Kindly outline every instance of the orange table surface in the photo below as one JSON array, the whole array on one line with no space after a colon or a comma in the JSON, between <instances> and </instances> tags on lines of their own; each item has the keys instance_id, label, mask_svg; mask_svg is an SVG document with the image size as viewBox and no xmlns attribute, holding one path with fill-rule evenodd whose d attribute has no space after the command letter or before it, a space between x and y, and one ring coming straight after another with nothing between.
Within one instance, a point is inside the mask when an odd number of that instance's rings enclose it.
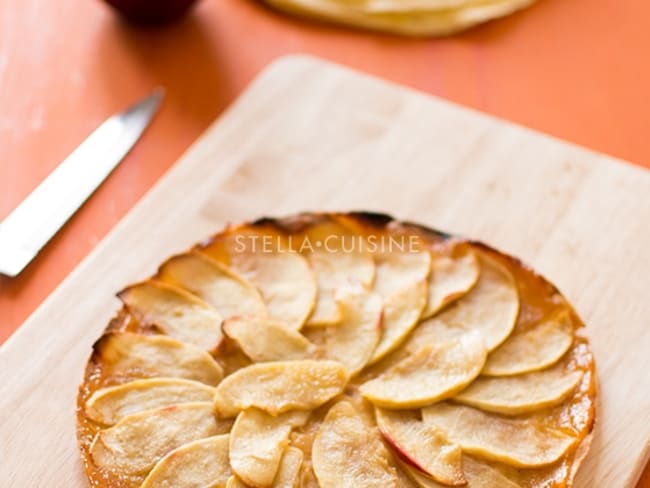
<instances>
[{"instance_id":1,"label":"orange table surface","mask_svg":"<svg viewBox=\"0 0 650 488\"><path fill-rule=\"evenodd\" d=\"M120 219L265 65L282 54L301 52L324 57L642 165L650 166L650 3L643 0L541 0L532 8L448 39L415 40L357 32L285 17L249 0L203 0L189 17L166 28L134 28L120 21L100 0L0 0L0 219L7 215L43 178L105 118L162 84L168 91L162 111L132 152L19 278L0 277L0 343L10 335ZM639 487L650 488L650 472L647 468ZM66 324L52 324L53 330Z\"/></svg>"}]
</instances>

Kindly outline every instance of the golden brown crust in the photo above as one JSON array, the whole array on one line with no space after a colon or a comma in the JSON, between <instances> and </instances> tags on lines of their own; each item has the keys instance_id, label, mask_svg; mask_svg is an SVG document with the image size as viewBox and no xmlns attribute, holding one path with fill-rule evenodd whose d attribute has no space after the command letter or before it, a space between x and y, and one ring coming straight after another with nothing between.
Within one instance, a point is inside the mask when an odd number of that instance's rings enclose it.
<instances>
[{"instance_id":1,"label":"golden brown crust","mask_svg":"<svg viewBox=\"0 0 650 488\"><path fill-rule=\"evenodd\" d=\"M575 354L576 365L587 373L570 403L579 410L580 416L571 416L557 406L555 413L563 418L563 426L579 439L575 448L552 466L537 471L524 486L530 487L543 486L548 488L571 487L578 469L589 449L593 435L597 389L595 366L587 342L579 331L584 325L575 311L555 286L520 260L499 251L481 242L465 239L415 223L398 221L383 213L355 211L346 213L305 213L283 218L264 217L251 222L227 227L221 232L195 245L194 250L204 250L214 244L245 229L278 235L287 236L301 233L318 223L332 221L362 234L379 233L416 235L431 248L441 247L463 243L498 260L512 272L525 298L515 330L523 330L560 307L569 309L577 335L569 354ZM77 435L86 473L93 487L129 488L139 485L142 480L139 476L119 478L101 471L93 463L89 453L90 444L95 434L101 427L84 416L83 406L90 395L100 388L120 382L105 372L101 355L102 347L110 334L116 331L128 331L148 334L156 332L145 326L141 326L129 313L127 307L122 307L108 325L104 335L97 340L87 364L77 399ZM226 341L217 353L217 359L227 371L235 364L246 364L247 359ZM506 467L502 467L504 472L512 472Z\"/></svg>"}]
</instances>

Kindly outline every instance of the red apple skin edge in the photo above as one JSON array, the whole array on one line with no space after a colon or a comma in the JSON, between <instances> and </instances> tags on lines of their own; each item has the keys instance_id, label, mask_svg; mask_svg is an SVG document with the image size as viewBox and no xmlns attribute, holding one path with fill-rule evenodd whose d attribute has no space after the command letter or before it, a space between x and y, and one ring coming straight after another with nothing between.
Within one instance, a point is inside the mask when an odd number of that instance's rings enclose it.
<instances>
[{"instance_id":1,"label":"red apple skin edge","mask_svg":"<svg viewBox=\"0 0 650 488\"><path fill-rule=\"evenodd\" d=\"M185 15L197 0L104 0L111 6L117 10L123 17L132 22L140 24L164 24L175 20Z\"/></svg>"},{"instance_id":2,"label":"red apple skin edge","mask_svg":"<svg viewBox=\"0 0 650 488\"><path fill-rule=\"evenodd\" d=\"M415 468L423 474L428 476L429 474L416 460L411 457L405 449L401 447L399 443L394 439L386 432L379 429L380 433L386 442L393 448L392 450L405 462Z\"/></svg>"}]
</instances>

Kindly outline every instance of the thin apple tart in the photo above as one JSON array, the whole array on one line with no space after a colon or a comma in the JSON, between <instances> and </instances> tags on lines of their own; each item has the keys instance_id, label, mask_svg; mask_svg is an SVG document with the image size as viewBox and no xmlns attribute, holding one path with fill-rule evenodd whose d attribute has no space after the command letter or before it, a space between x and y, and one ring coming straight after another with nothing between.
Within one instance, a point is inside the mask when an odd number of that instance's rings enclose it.
<instances>
[{"instance_id":1,"label":"thin apple tart","mask_svg":"<svg viewBox=\"0 0 650 488\"><path fill-rule=\"evenodd\" d=\"M117 293L123 305L93 349L78 396L78 439L88 480L96 488L319 487L325 488L398 487L546 488L570 486L589 445L595 412L596 382L593 358L580 319L557 289L521 262L487 246L377 214L351 213L343 214L306 214L233 226L162 264L156 275Z\"/></svg>"}]
</instances>

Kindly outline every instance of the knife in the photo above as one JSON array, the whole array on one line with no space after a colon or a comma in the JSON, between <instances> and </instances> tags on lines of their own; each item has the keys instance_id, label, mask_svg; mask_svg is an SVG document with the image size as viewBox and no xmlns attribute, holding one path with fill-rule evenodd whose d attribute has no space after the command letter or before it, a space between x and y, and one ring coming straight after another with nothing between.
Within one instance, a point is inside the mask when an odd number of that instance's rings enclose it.
<instances>
[{"instance_id":1,"label":"knife","mask_svg":"<svg viewBox=\"0 0 650 488\"><path fill-rule=\"evenodd\" d=\"M13 277L20 273L106 178L121 161L141 136L160 106L164 93L162 89L156 89L153 93L122 112L112 116L104 122L41 182L23 202L0 223L0 273Z\"/></svg>"}]
</instances>

